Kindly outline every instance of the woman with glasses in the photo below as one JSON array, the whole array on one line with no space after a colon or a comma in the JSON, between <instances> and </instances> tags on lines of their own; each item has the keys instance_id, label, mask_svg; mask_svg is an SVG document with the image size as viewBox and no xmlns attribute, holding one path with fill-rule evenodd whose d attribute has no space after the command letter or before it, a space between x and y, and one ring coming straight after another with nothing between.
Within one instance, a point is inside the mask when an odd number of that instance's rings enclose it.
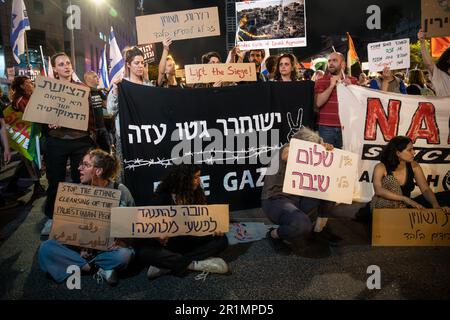
<instances>
[{"instance_id":1,"label":"woman with glasses","mask_svg":"<svg viewBox=\"0 0 450 320\"><path fill-rule=\"evenodd\" d=\"M66 271L69 266L76 265L84 272L92 272L97 268L99 268L96 275L105 279L109 285L113 285L117 283L118 271L126 268L134 254L133 250L126 239L116 239L111 247L106 251L101 251L72 246L64 245L53 239L42 243L38 253L41 270L48 273L57 282L62 284L69 275ZM100 149L87 152L79 166L80 179L82 184L87 185L104 188L116 189L121 191L120 203L119 206L124 207L134 206L134 200L129 190L125 185L114 182L118 172L118 163L116 158Z\"/></svg>"}]
</instances>

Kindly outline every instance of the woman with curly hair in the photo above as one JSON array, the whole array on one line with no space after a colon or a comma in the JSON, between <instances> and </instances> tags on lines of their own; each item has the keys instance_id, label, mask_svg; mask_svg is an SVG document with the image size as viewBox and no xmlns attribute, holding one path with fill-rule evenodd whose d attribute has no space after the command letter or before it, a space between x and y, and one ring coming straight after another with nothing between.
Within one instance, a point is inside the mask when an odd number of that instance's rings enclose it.
<instances>
[{"instance_id":1,"label":"woman with curly hair","mask_svg":"<svg viewBox=\"0 0 450 320\"><path fill-rule=\"evenodd\" d=\"M450 212L448 207L450 198L449 192L443 192L436 194L431 190L420 165L414 159L415 155L412 142L409 137L397 136L392 139L386 146L381 155L381 162L375 166L374 171L373 182L375 194L371 204L372 209L377 208L401 208L410 207L420 209L426 207L439 208L443 207L448 212ZM411 200L411 194L417 185L423 195Z\"/></svg>"},{"instance_id":2,"label":"woman with curly hair","mask_svg":"<svg viewBox=\"0 0 450 320\"><path fill-rule=\"evenodd\" d=\"M164 274L171 273L178 276L182 275L188 270L223 274L228 272L228 265L222 258L210 258L225 249L228 245L228 241L225 235L221 234L216 234L211 236L196 237L192 236L182 236L170 238L150 239L143 239L138 246L137 255L137 259L146 265L150 265L148 269L147 275L150 280ZM167 206L176 205L206 205L206 198L200 182L201 171L199 167L191 165L181 165L173 168L159 186L156 192L156 196L155 205Z\"/></svg>"},{"instance_id":3,"label":"woman with curly hair","mask_svg":"<svg viewBox=\"0 0 450 320\"><path fill-rule=\"evenodd\" d=\"M109 285L116 285L118 276L118 271L126 268L134 254L133 250L125 239L116 239L109 249L105 251L92 250L74 246L67 246L53 239L45 242L40 246L38 255L41 270L48 273L56 282L61 283L69 276L66 271L69 266L74 265L78 266L82 271L88 273L98 268L96 275L105 279ZM87 152L79 166L81 184L120 190L121 194L119 205L121 207L129 207L134 206L134 200L129 190L125 185L114 182L118 174L119 166L117 159L113 156L100 149L98 149Z\"/></svg>"}]
</instances>

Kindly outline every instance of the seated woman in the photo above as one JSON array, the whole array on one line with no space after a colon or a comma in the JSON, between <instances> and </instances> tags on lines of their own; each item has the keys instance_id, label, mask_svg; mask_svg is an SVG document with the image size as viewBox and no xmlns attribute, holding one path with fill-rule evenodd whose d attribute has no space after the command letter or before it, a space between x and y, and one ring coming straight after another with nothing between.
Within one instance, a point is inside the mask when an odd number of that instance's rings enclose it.
<instances>
[{"instance_id":1,"label":"seated woman","mask_svg":"<svg viewBox=\"0 0 450 320\"><path fill-rule=\"evenodd\" d=\"M133 249L128 246L125 240L116 239L113 245L105 252L97 251L71 246L66 246L55 240L49 240L41 244L38 255L41 270L50 274L56 282L61 283L70 275L66 273L67 267L72 265L76 265L80 267L83 272L91 272L95 267L99 267L97 275L105 279L107 283L113 285L117 283L117 271L125 269L128 265L134 253ZM79 167L80 175L80 179L82 184L106 188L117 189L121 191L120 206L125 207L134 206L134 200L130 192L126 186L114 182L113 179L117 176L118 170L118 162L113 156L99 149L89 152L85 155Z\"/></svg>"},{"instance_id":2,"label":"seated woman","mask_svg":"<svg viewBox=\"0 0 450 320\"><path fill-rule=\"evenodd\" d=\"M403 208L410 207L419 209L424 207L433 208L449 207L450 196L450 192L442 192L435 195L429 186L421 167L414 159L415 155L412 142L410 138L402 136L396 136L386 146L381 155L381 162L375 166L373 180L375 195L372 200L371 205L371 209L380 208ZM415 188L416 183L423 195L411 200L411 193ZM448 208L443 208L449 213Z\"/></svg>"},{"instance_id":3,"label":"seated woman","mask_svg":"<svg viewBox=\"0 0 450 320\"><path fill-rule=\"evenodd\" d=\"M210 258L228 247L228 241L226 236L222 234L200 237L188 236L182 236L170 238L158 239L142 239L137 248L136 258L146 265L150 265L147 274L148 278L151 279L170 272L177 276L181 276L188 270L223 274L228 272L228 265L222 258ZM199 167L191 165L180 165L173 168L159 186L156 192L156 198L155 205L169 206L174 205L206 205L206 198L203 190L200 184L200 178L201 172Z\"/></svg>"},{"instance_id":4,"label":"seated woman","mask_svg":"<svg viewBox=\"0 0 450 320\"><path fill-rule=\"evenodd\" d=\"M265 177L264 185L261 197L262 203L262 209L265 215L275 224L280 227L271 229L267 236L275 250L280 253L290 253L292 249L296 249L295 242L301 238L306 238L311 235L322 239L326 241L331 245L335 244L341 239L332 234L329 229L325 227L327 220L326 208L331 206L331 202L283 193L284 178L285 176L289 151L289 144L285 144L278 153L273 156L270 166ZM316 133L306 127L302 127L299 131L294 134L292 138L322 144L329 151L333 150L333 146L328 144L324 144L322 138ZM307 213L314 209L318 209L318 217L314 227Z\"/></svg>"}]
</instances>

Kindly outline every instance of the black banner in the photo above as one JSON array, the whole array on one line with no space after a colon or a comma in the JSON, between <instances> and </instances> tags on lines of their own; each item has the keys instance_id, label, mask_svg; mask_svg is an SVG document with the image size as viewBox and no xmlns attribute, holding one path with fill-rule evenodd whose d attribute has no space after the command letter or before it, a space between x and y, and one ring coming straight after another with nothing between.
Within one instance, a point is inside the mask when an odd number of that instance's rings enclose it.
<instances>
[{"instance_id":1,"label":"black banner","mask_svg":"<svg viewBox=\"0 0 450 320\"><path fill-rule=\"evenodd\" d=\"M313 118L314 83L309 81L286 83L262 83L219 88L191 89L167 89L142 86L123 81L120 87L119 102L125 183L130 189L138 206L151 204L153 190L171 166L185 160L200 165L202 169L202 182L210 204L230 204L230 210L234 211L260 207L260 199L264 174L272 154L284 144L301 125L312 127Z\"/></svg>"}]
</instances>

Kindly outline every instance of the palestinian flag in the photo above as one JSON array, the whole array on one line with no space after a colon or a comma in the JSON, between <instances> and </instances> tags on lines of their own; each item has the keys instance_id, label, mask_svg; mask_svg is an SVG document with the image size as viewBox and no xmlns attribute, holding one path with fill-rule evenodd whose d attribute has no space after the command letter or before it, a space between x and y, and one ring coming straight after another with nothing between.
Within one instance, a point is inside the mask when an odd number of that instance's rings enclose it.
<instances>
[{"instance_id":1,"label":"palestinian flag","mask_svg":"<svg viewBox=\"0 0 450 320\"><path fill-rule=\"evenodd\" d=\"M354 44L352 39L349 33L347 31L348 45L347 62L348 74L352 76L353 75L358 76L362 72L355 71L357 72L351 72L357 70L358 70L362 71L360 61L356 52Z\"/></svg>"},{"instance_id":2,"label":"palestinian flag","mask_svg":"<svg viewBox=\"0 0 450 320\"><path fill-rule=\"evenodd\" d=\"M449 47L450 47L450 37L435 37L431 38L431 47L432 57L435 58L439 58L445 50Z\"/></svg>"}]
</instances>

